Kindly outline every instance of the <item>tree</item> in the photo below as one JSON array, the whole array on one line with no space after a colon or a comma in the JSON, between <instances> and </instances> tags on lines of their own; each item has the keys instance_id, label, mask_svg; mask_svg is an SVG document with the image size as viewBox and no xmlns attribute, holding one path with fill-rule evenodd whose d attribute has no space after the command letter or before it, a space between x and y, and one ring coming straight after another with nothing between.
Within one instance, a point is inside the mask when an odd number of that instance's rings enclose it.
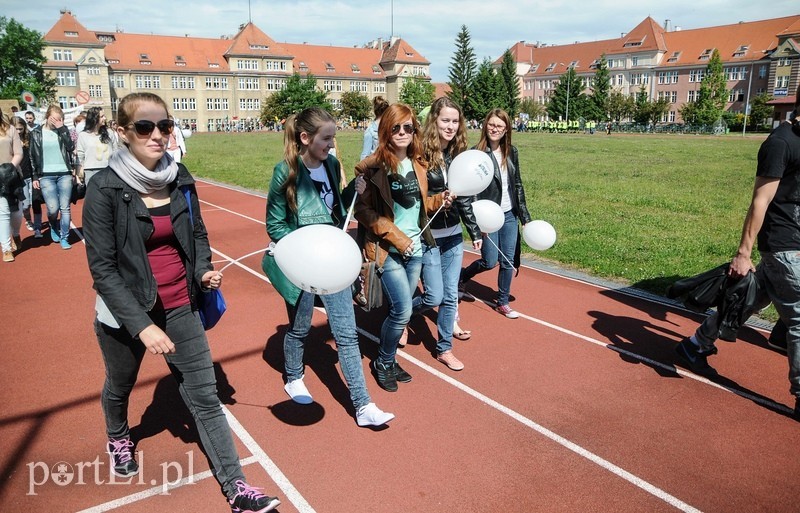
<instances>
[{"instance_id":1,"label":"tree","mask_svg":"<svg viewBox=\"0 0 800 513\"><path fill-rule=\"evenodd\" d=\"M552 119L561 119L565 120L576 119L586 114L584 111L587 105L587 100L586 96L583 92L583 82L577 75L573 67L569 67L567 71L560 77L559 82L548 102L547 107L548 116Z\"/></svg>"},{"instance_id":2,"label":"tree","mask_svg":"<svg viewBox=\"0 0 800 513\"><path fill-rule=\"evenodd\" d=\"M586 116L589 119L600 121L608 120L608 110L607 105L610 92L610 74L605 54L602 54L594 75L591 86L592 92Z\"/></svg>"},{"instance_id":3,"label":"tree","mask_svg":"<svg viewBox=\"0 0 800 513\"><path fill-rule=\"evenodd\" d=\"M698 123L706 125L711 125L717 121L721 116L727 103L728 97L728 92L726 88L726 79L723 69L722 61L718 50L714 49L708 64L698 92L698 96L694 115Z\"/></svg>"},{"instance_id":4,"label":"tree","mask_svg":"<svg viewBox=\"0 0 800 513\"><path fill-rule=\"evenodd\" d=\"M41 33L26 28L15 20L0 16L0 98L18 98L23 91L28 91L34 94L40 101L49 102L55 98L56 84L55 79L45 73L43 66L47 61L43 52L45 44Z\"/></svg>"},{"instance_id":5,"label":"tree","mask_svg":"<svg viewBox=\"0 0 800 513\"><path fill-rule=\"evenodd\" d=\"M508 48L504 53L502 59L499 73L500 81L500 107L504 109L509 115L512 120L515 118L519 110L520 95L518 78L516 72L516 62L511 52Z\"/></svg>"},{"instance_id":6,"label":"tree","mask_svg":"<svg viewBox=\"0 0 800 513\"><path fill-rule=\"evenodd\" d=\"M427 106L433 104L435 93L435 86L427 80L415 76L404 81L399 94L399 100L404 103L412 107L417 114Z\"/></svg>"},{"instance_id":7,"label":"tree","mask_svg":"<svg viewBox=\"0 0 800 513\"><path fill-rule=\"evenodd\" d=\"M520 103L520 112L528 115L532 119L537 119L542 117L546 114L546 110L545 106L537 102L531 98L524 98Z\"/></svg>"},{"instance_id":8,"label":"tree","mask_svg":"<svg viewBox=\"0 0 800 513\"><path fill-rule=\"evenodd\" d=\"M648 93L643 83L636 94L634 102L634 109L633 118L636 123L645 124L649 122L650 118L650 103L648 99Z\"/></svg>"},{"instance_id":9,"label":"tree","mask_svg":"<svg viewBox=\"0 0 800 513\"><path fill-rule=\"evenodd\" d=\"M451 60L449 71L449 80L448 84L451 90L446 95L461 107L464 112L466 118L469 120L472 114L469 110L469 98L472 93L474 79L475 79L477 66L475 53L471 45L471 37L466 25L462 25L461 30L457 36L456 41L456 50Z\"/></svg>"},{"instance_id":10,"label":"tree","mask_svg":"<svg viewBox=\"0 0 800 513\"><path fill-rule=\"evenodd\" d=\"M368 119L372 111L370 99L364 94L354 91L343 92L341 96L342 105L341 116L348 118L353 121L358 122Z\"/></svg>"},{"instance_id":11,"label":"tree","mask_svg":"<svg viewBox=\"0 0 800 513\"><path fill-rule=\"evenodd\" d=\"M303 78L297 73L287 79L285 88L273 94L267 98L261 110L261 120L265 125L276 119L280 120L310 107L321 107L332 112L332 107L327 98L327 93L317 88L316 78L310 74Z\"/></svg>"},{"instance_id":12,"label":"tree","mask_svg":"<svg viewBox=\"0 0 800 513\"><path fill-rule=\"evenodd\" d=\"M772 99L769 94L765 92L754 97L751 101L751 107L748 119L748 126L758 128L765 124L767 119L772 117L774 111L773 107L766 103Z\"/></svg>"},{"instance_id":13,"label":"tree","mask_svg":"<svg viewBox=\"0 0 800 513\"><path fill-rule=\"evenodd\" d=\"M628 119L633 113L635 109L635 103L633 98L625 95L619 91L613 90L609 95L607 107L608 114L610 119L618 123L624 119Z\"/></svg>"},{"instance_id":14,"label":"tree","mask_svg":"<svg viewBox=\"0 0 800 513\"><path fill-rule=\"evenodd\" d=\"M468 98L469 104L468 112L472 112L472 117L466 117L466 119L472 119L483 120L487 113L500 104L499 83L499 77L495 72L489 59L485 58L479 66L474 82L472 95Z\"/></svg>"}]
</instances>

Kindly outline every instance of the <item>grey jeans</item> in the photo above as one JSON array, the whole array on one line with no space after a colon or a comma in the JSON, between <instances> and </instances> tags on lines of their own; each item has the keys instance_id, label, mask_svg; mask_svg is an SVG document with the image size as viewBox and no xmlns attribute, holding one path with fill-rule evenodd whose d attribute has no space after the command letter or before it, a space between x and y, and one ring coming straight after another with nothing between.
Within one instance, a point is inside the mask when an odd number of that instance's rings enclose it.
<instances>
[{"instance_id":1,"label":"grey jeans","mask_svg":"<svg viewBox=\"0 0 800 513\"><path fill-rule=\"evenodd\" d=\"M245 480L231 433L217 394L216 379L207 339L198 314L192 311L190 304L173 309L150 312L151 319L170 337L176 348L175 353L165 355L169 369L178 382L180 394L195 420L203 448L213 466L214 473L226 496L232 497L236 492L236 480ZM132 338L124 327L116 329L107 326L95 320L95 328L106 369L106 377L101 398L108 437L117 439L129 436L128 413L129 396L136 381L138 372L146 350L142 342Z\"/></svg>"},{"instance_id":2,"label":"grey jeans","mask_svg":"<svg viewBox=\"0 0 800 513\"><path fill-rule=\"evenodd\" d=\"M789 367L790 392L800 398L800 251L786 251L788 252L761 253L761 261L756 270L761 285L761 293L756 302L756 309L764 308L772 301L781 319L787 327L787 348ZM716 312L707 318L695 332L695 337L703 351L711 349L719 335L719 320Z\"/></svg>"}]
</instances>

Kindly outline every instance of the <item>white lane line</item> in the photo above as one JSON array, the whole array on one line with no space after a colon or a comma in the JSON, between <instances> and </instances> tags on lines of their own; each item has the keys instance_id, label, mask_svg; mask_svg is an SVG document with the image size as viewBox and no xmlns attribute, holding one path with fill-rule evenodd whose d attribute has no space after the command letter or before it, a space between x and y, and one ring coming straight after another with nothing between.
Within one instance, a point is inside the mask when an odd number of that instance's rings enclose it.
<instances>
[{"instance_id":1,"label":"white lane line","mask_svg":"<svg viewBox=\"0 0 800 513\"><path fill-rule=\"evenodd\" d=\"M567 449L599 466L681 511L689 513L699 513L699 510L652 484L548 429L512 409L507 407L457 380L433 368L402 350L398 350L398 355L481 402L490 407L495 409ZM359 331L374 340L378 339L358 329Z\"/></svg>"},{"instance_id":2,"label":"white lane line","mask_svg":"<svg viewBox=\"0 0 800 513\"><path fill-rule=\"evenodd\" d=\"M258 462L271 478L280 488L286 497L299 512L304 513L315 513L315 511L311 506L272 460L243 426L223 404L223 410L225 413L232 430L240 439L252 454L257 458Z\"/></svg>"},{"instance_id":3,"label":"white lane line","mask_svg":"<svg viewBox=\"0 0 800 513\"><path fill-rule=\"evenodd\" d=\"M170 482L157 486L89 508L82 510L76 513L99 513L112 510L123 507L142 500L159 495L168 495L169 491L215 476L210 469L203 472L192 475L175 482ZM239 460L242 467L258 462L258 458L255 455Z\"/></svg>"}]
</instances>

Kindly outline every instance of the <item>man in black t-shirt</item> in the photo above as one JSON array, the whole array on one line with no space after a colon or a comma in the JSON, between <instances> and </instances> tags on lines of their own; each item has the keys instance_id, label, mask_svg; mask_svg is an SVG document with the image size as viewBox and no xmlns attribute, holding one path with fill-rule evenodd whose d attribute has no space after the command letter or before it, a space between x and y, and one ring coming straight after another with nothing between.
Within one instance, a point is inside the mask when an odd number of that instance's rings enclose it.
<instances>
[{"instance_id":1,"label":"man in black t-shirt","mask_svg":"<svg viewBox=\"0 0 800 513\"><path fill-rule=\"evenodd\" d=\"M794 415L800 421L800 119L800 86L797 93L792 120L780 124L761 145L758 155L758 164L752 201L744 222L739 248L730 265L729 276L739 278L756 271L762 289L755 308L762 308L772 302L787 328L786 342L790 369L789 373L790 391L795 398ZM707 357L717 353L714 343L719 334L719 316L715 313L706 319L693 336L681 342L676 350L695 372L709 374L717 372L707 364ZM761 259L758 269L752 263L752 251L756 239Z\"/></svg>"}]
</instances>

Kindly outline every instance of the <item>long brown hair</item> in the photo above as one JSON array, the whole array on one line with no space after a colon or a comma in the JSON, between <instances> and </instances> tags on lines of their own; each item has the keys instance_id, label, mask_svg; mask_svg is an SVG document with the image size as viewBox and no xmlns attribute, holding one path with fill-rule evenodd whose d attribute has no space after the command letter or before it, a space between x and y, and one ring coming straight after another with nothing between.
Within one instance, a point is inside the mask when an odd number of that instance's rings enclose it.
<instances>
[{"instance_id":1,"label":"long brown hair","mask_svg":"<svg viewBox=\"0 0 800 513\"><path fill-rule=\"evenodd\" d=\"M10 127L9 123L5 116L4 116L2 111L0 108L0 135L5 136L7 132Z\"/></svg>"},{"instance_id":2,"label":"long brown hair","mask_svg":"<svg viewBox=\"0 0 800 513\"><path fill-rule=\"evenodd\" d=\"M468 144L467 139L466 123L460 107L448 97L444 96L434 101L428 114L422 132L422 142L424 155L428 163L428 167L435 169L444 168L444 153L453 158L466 149ZM449 143L446 148L441 148L437 124L438 117L444 108L451 108L456 110L459 116L457 133Z\"/></svg>"},{"instance_id":3,"label":"long brown hair","mask_svg":"<svg viewBox=\"0 0 800 513\"><path fill-rule=\"evenodd\" d=\"M482 151L486 151L489 147L488 130L488 122L492 117L496 117L505 123L505 131L503 137L499 143L504 162L507 159L511 149L511 134L512 132L510 119L508 115L503 109L495 108L490 111L486 116L484 120L480 138L476 148Z\"/></svg>"},{"instance_id":4,"label":"long brown hair","mask_svg":"<svg viewBox=\"0 0 800 513\"><path fill-rule=\"evenodd\" d=\"M29 128L26 121L23 119L15 116L12 120L12 125L16 128L22 127L22 132L19 136L22 143L23 148L29 148Z\"/></svg>"},{"instance_id":5,"label":"long brown hair","mask_svg":"<svg viewBox=\"0 0 800 513\"><path fill-rule=\"evenodd\" d=\"M410 118L414 128L411 142L407 149L407 155L410 160L426 167L422 152L422 147L419 135L420 131L420 126L411 107L401 103L396 103L388 107L381 117L378 129L378 145L375 152L377 158L385 167L388 172L396 173L400 162L395 153L397 149L392 139L392 128Z\"/></svg>"},{"instance_id":6,"label":"long brown hair","mask_svg":"<svg viewBox=\"0 0 800 513\"><path fill-rule=\"evenodd\" d=\"M296 193L298 169L298 158L302 151L301 133L305 132L312 140L323 125L336 122L328 111L319 107L312 107L303 110L299 114L291 115L285 123L284 144L284 159L289 169L286 181L281 185L289 207L293 212L297 212ZM330 184L335 187L339 184Z\"/></svg>"}]
</instances>

